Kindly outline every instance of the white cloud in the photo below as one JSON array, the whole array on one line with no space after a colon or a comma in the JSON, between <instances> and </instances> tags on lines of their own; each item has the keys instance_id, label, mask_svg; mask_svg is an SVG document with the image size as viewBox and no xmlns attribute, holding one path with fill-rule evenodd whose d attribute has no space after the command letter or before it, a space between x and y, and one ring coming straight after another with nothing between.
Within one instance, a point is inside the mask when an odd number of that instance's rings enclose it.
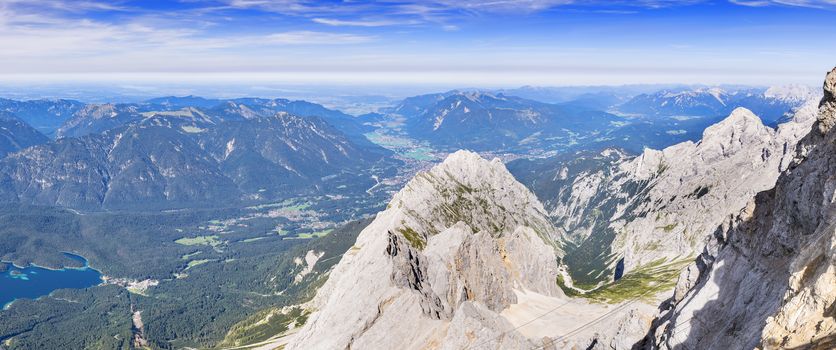
<instances>
[{"instance_id":1,"label":"white cloud","mask_svg":"<svg viewBox=\"0 0 836 350\"><path fill-rule=\"evenodd\" d=\"M743 6L754 7L762 7L779 5L800 7L817 8L826 8L836 6L836 0L729 0L731 3Z\"/></svg>"},{"instance_id":2,"label":"white cloud","mask_svg":"<svg viewBox=\"0 0 836 350\"><path fill-rule=\"evenodd\" d=\"M333 26L346 26L369 27L378 27L400 25L408 25L417 24L417 21L376 20L345 20L326 18L313 18L312 21L318 23Z\"/></svg>"},{"instance_id":3,"label":"white cloud","mask_svg":"<svg viewBox=\"0 0 836 350\"><path fill-rule=\"evenodd\" d=\"M76 1L58 0L4 0L0 2L0 7L26 7L40 10L41 11L60 11L76 13L81 13L91 11L126 11L130 8L118 4L122 1L92 1L80 0Z\"/></svg>"},{"instance_id":4,"label":"white cloud","mask_svg":"<svg viewBox=\"0 0 836 350\"><path fill-rule=\"evenodd\" d=\"M278 33L265 36L264 39L266 43L279 44L323 44L327 45L340 44L347 44L362 43L372 41L373 37L369 36L349 34L309 31L293 31L289 32ZM261 39L257 37L253 39L257 41Z\"/></svg>"},{"instance_id":5,"label":"white cloud","mask_svg":"<svg viewBox=\"0 0 836 350\"><path fill-rule=\"evenodd\" d=\"M0 0L0 75L4 78L50 79L54 76L69 79L121 79L260 80L324 81L452 82L461 86L473 84L558 84L569 81L578 82L684 82L688 79L711 79L740 82L745 79L760 79L772 72L785 72L787 77L800 76L832 64L833 48L798 44L809 51L792 49L799 56L788 59L762 59L761 50L787 51L758 41L740 43L739 56L731 56L728 51L691 52L703 47L678 46L674 51L666 41L625 49L596 35L593 49L587 51L556 39L532 43L523 35L511 39L484 38L467 31L468 23L458 18L519 4L519 11L537 11L569 1L475 1L429 0L421 3L398 0L386 0L391 7L381 13L370 12L368 1L349 8L328 6L306 1L234 0L223 6L294 11L291 16L280 16L270 13L266 17L288 19L269 25L254 24L259 32L226 30L223 16L230 15L228 7L214 7L211 13L150 13L146 11L127 11L120 7L108 10L91 0L83 4L92 11L119 11L118 20L90 19L68 6L73 3L53 0ZM408 28L390 37L398 28L372 28L404 24L429 24L444 30L463 30L451 36L438 35L429 40L413 35L415 28ZM660 7L693 2L684 1L645 0L631 3L646 7ZM42 3L46 7L39 9L24 4ZM693 67L707 67L699 72ZM726 62L729 57L740 60Z\"/></svg>"}]
</instances>

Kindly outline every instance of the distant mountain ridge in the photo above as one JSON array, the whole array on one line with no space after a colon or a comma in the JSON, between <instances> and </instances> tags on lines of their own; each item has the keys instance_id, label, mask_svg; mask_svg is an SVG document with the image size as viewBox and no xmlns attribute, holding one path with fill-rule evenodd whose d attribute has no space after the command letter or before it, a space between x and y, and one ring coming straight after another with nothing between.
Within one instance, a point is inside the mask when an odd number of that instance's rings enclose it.
<instances>
[{"instance_id":1,"label":"distant mountain ridge","mask_svg":"<svg viewBox=\"0 0 836 350\"><path fill-rule=\"evenodd\" d=\"M42 133L48 136L52 136L57 129L76 112L84 107L84 103L78 101L62 99L52 100L42 99L38 100L18 101L4 98L0 98L0 111L4 111L12 113Z\"/></svg>"},{"instance_id":2,"label":"distant mountain ridge","mask_svg":"<svg viewBox=\"0 0 836 350\"><path fill-rule=\"evenodd\" d=\"M625 113L655 116L711 116L728 115L734 108L741 107L747 108L762 118L766 124L774 126L788 113L801 106L804 102L820 98L820 93L813 89L805 86L796 85L772 87L767 89L756 88L736 89L727 89L716 87L689 89L663 90L654 93L637 95L630 100L614 108Z\"/></svg>"},{"instance_id":3,"label":"distant mountain ridge","mask_svg":"<svg viewBox=\"0 0 836 350\"><path fill-rule=\"evenodd\" d=\"M0 111L0 158L4 157L8 154L32 146L45 143L49 141L47 137L33 128L28 124L13 114L5 111Z\"/></svg>"},{"instance_id":4,"label":"distant mountain ridge","mask_svg":"<svg viewBox=\"0 0 836 350\"><path fill-rule=\"evenodd\" d=\"M815 100L818 93L804 86L791 86L766 88L734 87L683 87L660 90L653 86L636 86L620 90L615 87L588 87L572 94L564 89L533 88L492 92L477 90L458 90L408 97L393 107L382 111L395 120L403 120L404 129L409 136L426 142L440 149L451 151L462 148L488 152L512 153L526 155L615 147L638 153L647 146L661 148L687 140L698 140L705 128L727 116L738 106L750 109L768 125L773 127L786 120L807 101ZM510 95L513 91L530 92L559 92L567 98L557 98L557 105Z\"/></svg>"},{"instance_id":5,"label":"distant mountain ridge","mask_svg":"<svg viewBox=\"0 0 836 350\"><path fill-rule=\"evenodd\" d=\"M620 121L618 117L604 112L554 105L501 94L494 95L489 93L452 91L447 93L418 96L406 99L391 112L406 117L406 130L414 137L425 140L440 147L451 149L466 148L482 151L492 151L533 147L553 141L571 143L578 138L587 138L613 127L610 123Z\"/></svg>"},{"instance_id":6,"label":"distant mountain ridge","mask_svg":"<svg viewBox=\"0 0 836 350\"><path fill-rule=\"evenodd\" d=\"M370 143L358 144L319 118L294 116L286 113L278 113L273 116L233 121L217 120L192 107L184 110L141 114L129 108L130 123L97 134L75 137L62 138L54 142L29 148L0 161L0 198L6 201L89 209L142 209L191 206L214 206L261 201L309 192L317 186L335 188L345 183L344 177L356 178L357 174L390 171L397 162L391 159L388 151ZM365 180L352 184L357 187L372 186L375 182L365 175ZM117 114L109 107L100 113L107 120Z\"/></svg>"},{"instance_id":7,"label":"distant mountain ridge","mask_svg":"<svg viewBox=\"0 0 836 350\"><path fill-rule=\"evenodd\" d=\"M156 112L160 113L187 110L196 115L201 114L217 123L222 122L270 117L280 112L284 112L295 115L320 117L358 141L361 135L368 130L359 119L344 113L326 108L321 105L305 101L293 101L284 99L239 98L227 100L209 99L193 96L184 97L164 97L148 100L141 103L89 104L80 109L60 127L56 134L60 137L77 137L101 132L146 118Z\"/></svg>"}]
</instances>

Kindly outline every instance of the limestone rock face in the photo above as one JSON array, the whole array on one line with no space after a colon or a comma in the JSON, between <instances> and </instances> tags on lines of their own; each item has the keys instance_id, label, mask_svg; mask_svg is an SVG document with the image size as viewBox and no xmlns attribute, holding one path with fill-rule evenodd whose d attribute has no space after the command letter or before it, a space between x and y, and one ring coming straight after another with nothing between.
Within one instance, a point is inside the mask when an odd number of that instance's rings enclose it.
<instances>
[{"instance_id":1,"label":"limestone rock face","mask_svg":"<svg viewBox=\"0 0 836 350\"><path fill-rule=\"evenodd\" d=\"M679 273L679 284L660 299L673 294L675 300L680 300L700 282L700 274L711 262L711 258L699 256L705 246L713 241L718 226L727 222L729 216L741 212L757 193L774 187L779 174L793 164L797 142L810 131L818 113L818 101L809 101L795 111L794 116L774 129L765 126L758 117L746 109L738 108L722 121L706 129L700 142L685 142L660 150L647 149L638 157L629 157L616 150L608 150L590 158L568 161L563 168L539 178L541 185L533 187L544 201L554 222L565 231L565 236L574 247L568 249L563 260L577 286L603 285L612 281L618 270L625 275L657 263L683 269ZM590 326L589 335L576 337L575 345L581 348L604 349L630 349L652 325L659 310L653 304L640 301L635 304L638 308Z\"/></svg>"},{"instance_id":2,"label":"limestone rock face","mask_svg":"<svg viewBox=\"0 0 836 350\"><path fill-rule=\"evenodd\" d=\"M533 346L527 338L516 332L504 333L514 327L498 314L518 300L515 290L531 291L547 296L564 297L556 284L561 249L552 239L560 234L547 220L543 208L532 193L514 179L499 160L487 161L468 151L460 151L451 155L441 164L415 177L358 237L354 247L347 252L313 300L315 311L290 345L288 349L313 349L378 348L419 349L426 348L457 349L473 346L480 348L523 348Z\"/></svg>"},{"instance_id":3,"label":"limestone rock face","mask_svg":"<svg viewBox=\"0 0 836 350\"><path fill-rule=\"evenodd\" d=\"M699 272L682 276L671 306L656 321L644 345L651 348L750 349L830 349L836 346L836 242L836 152L836 133L831 130L836 121L836 68L827 76L814 130L799 143L793 160L781 174L774 188L760 193L737 214L725 218L695 265Z\"/></svg>"},{"instance_id":4,"label":"limestone rock face","mask_svg":"<svg viewBox=\"0 0 836 350\"><path fill-rule=\"evenodd\" d=\"M784 124L776 131L762 124L759 118L746 109L738 108L722 121L706 129L700 142L679 144L660 151L648 150L638 158L621 166L632 178L647 181L647 188L630 204L626 205L612 225L617 234L613 248L616 254L624 257L625 272L663 257L670 259L696 254L724 217L740 210L753 195L774 185L782 166L786 165L800 133L790 132L799 129L809 130L813 120L799 118Z\"/></svg>"},{"instance_id":5,"label":"limestone rock face","mask_svg":"<svg viewBox=\"0 0 836 350\"><path fill-rule=\"evenodd\" d=\"M623 274L660 259L672 260L690 259L699 254L723 218L742 209L756 193L773 187L780 171L789 167L798 140L809 132L815 119L817 102L811 101L796 110L793 118L773 129L764 125L759 118L747 109L737 108L727 118L705 130L699 142L685 142L660 150L647 149L638 157L629 157L615 150L607 150L594 158L585 160L585 166L579 161L573 161L550 179L538 179L551 185L534 189L545 203L553 222L566 232L565 237L578 247L566 253L565 261L574 277L596 276L580 282L591 284L611 281L617 265L623 264Z\"/></svg>"}]
</instances>

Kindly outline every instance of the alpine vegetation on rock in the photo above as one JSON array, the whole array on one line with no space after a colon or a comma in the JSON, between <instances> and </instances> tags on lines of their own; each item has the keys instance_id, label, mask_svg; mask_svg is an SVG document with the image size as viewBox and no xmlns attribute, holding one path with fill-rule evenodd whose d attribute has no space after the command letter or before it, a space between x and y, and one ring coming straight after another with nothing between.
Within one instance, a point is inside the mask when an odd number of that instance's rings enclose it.
<instances>
[{"instance_id":1,"label":"alpine vegetation on rock","mask_svg":"<svg viewBox=\"0 0 836 350\"><path fill-rule=\"evenodd\" d=\"M831 349L836 347L836 303L836 204L834 200L836 181L833 176L836 169L836 95L836 68L828 74L824 84L824 96L819 106L818 117L811 133L799 142L793 162L780 176L774 188L760 193L737 214L724 218L706 249L697 259L689 273L683 273L668 308L658 319L646 342L649 347L671 349L687 348L714 349Z\"/></svg>"},{"instance_id":2,"label":"alpine vegetation on rock","mask_svg":"<svg viewBox=\"0 0 836 350\"><path fill-rule=\"evenodd\" d=\"M419 173L360 234L354 246L345 254L313 301L315 311L290 344L289 349L395 349L421 349L426 348L461 349L479 344L476 348L524 348L538 345L519 333L506 331L515 327L499 313L518 301L519 295L529 292L540 295L562 297L556 282L561 251L556 242L560 234L549 222L541 205L532 193L514 179L499 160L488 161L471 152L458 151L427 172Z\"/></svg>"}]
</instances>

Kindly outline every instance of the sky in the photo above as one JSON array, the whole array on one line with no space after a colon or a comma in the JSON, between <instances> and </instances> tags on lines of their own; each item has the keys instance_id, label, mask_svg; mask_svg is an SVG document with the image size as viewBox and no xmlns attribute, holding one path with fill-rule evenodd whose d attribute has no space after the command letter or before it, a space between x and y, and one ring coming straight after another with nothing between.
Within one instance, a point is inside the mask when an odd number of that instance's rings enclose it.
<instances>
[{"instance_id":1,"label":"sky","mask_svg":"<svg viewBox=\"0 0 836 350\"><path fill-rule=\"evenodd\" d=\"M112 0L0 0L0 83L136 82L141 84L192 83L380 84L385 85L430 84L467 87L494 87L638 84L645 83L760 84L767 85L788 83L819 84L825 72L836 65L836 47L830 34L836 32L836 0L744 0L722 1L681 0L587 1L557 0L382 0L378 1L234 0Z\"/></svg>"}]
</instances>

